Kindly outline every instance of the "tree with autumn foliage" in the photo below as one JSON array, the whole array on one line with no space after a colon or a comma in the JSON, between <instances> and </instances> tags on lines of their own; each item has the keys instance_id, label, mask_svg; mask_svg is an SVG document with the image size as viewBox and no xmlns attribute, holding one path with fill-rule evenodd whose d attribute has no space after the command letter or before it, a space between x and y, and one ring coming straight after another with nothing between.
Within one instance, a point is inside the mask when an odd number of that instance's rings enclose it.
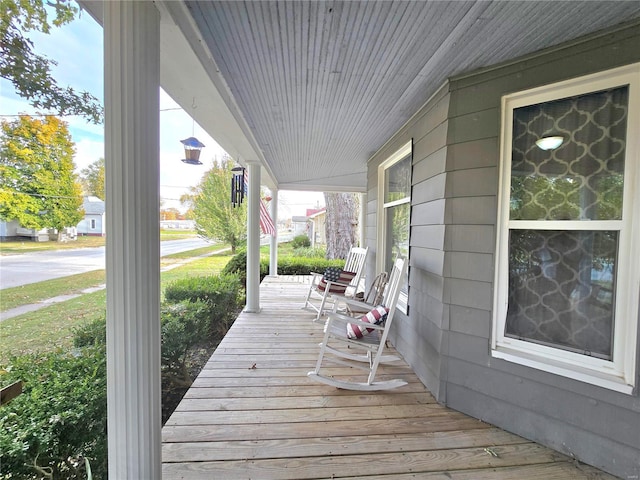
<instances>
[{"instance_id":1,"label":"tree with autumn foliage","mask_svg":"<svg viewBox=\"0 0 640 480\"><path fill-rule=\"evenodd\" d=\"M60 230L65 227L77 225L83 219L81 187L74 172L74 146L66 123L53 116L47 116L40 120L23 114L17 121L1 121L0 156L0 218L7 221L16 220L24 227L38 229L51 228Z\"/></svg>"}]
</instances>

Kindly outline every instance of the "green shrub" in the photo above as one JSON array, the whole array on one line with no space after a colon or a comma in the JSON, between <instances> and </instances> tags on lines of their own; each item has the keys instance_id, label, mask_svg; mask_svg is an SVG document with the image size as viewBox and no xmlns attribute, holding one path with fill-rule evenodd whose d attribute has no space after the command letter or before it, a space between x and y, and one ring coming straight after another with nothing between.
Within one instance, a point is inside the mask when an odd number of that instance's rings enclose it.
<instances>
[{"instance_id":1,"label":"green shrub","mask_svg":"<svg viewBox=\"0 0 640 480\"><path fill-rule=\"evenodd\" d=\"M76 347L83 347L95 345L106 345L106 317L102 315L102 317L73 329L73 345Z\"/></svg>"},{"instance_id":2,"label":"green shrub","mask_svg":"<svg viewBox=\"0 0 640 480\"><path fill-rule=\"evenodd\" d=\"M291 243L294 249L299 248L304 248L309 247L311 246L311 242L308 236L306 235L298 235L293 238L293 239Z\"/></svg>"},{"instance_id":3,"label":"green shrub","mask_svg":"<svg viewBox=\"0 0 640 480\"><path fill-rule=\"evenodd\" d=\"M58 352L12 358L11 365L3 368L3 383L21 379L24 383L23 393L0 409L0 479L86 479L85 457L89 462L94 479L107 479L106 392L106 356L104 347L89 347L77 351L74 355Z\"/></svg>"},{"instance_id":4,"label":"green shrub","mask_svg":"<svg viewBox=\"0 0 640 480\"><path fill-rule=\"evenodd\" d=\"M246 286L246 275L247 255L246 250L239 250L237 254L232 257L220 273L223 274L232 274L237 275L243 286ZM260 278L261 280L269 273L269 261L261 258L260 267Z\"/></svg>"},{"instance_id":5,"label":"green shrub","mask_svg":"<svg viewBox=\"0 0 640 480\"><path fill-rule=\"evenodd\" d=\"M224 273L218 276L210 276L190 277L178 280L168 285L165 290L165 303L178 303L186 301L190 302L201 301L207 304L210 312L209 318L210 322L209 334L220 338L225 335L229 327L235 319L244 302L244 294L239 275Z\"/></svg>"},{"instance_id":6,"label":"green shrub","mask_svg":"<svg viewBox=\"0 0 640 480\"><path fill-rule=\"evenodd\" d=\"M278 259L278 273L281 275L308 275L312 272L323 273L327 267L332 266L343 268L345 261L340 259L332 260L321 258L289 257L282 257Z\"/></svg>"},{"instance_id":7,"label":"green shrub","mask_svg":"<svg viewBox=\"0 0 640 480\"><path fill-rule=\"evenodd\" d=\"M163 370L187 381L191 381L186 362L188 351L210 335L211 321L211 310L208 304L200 300L191 301L184 301L174 304L163 304L161 311L161 358Z\"/></svg>"}]
</instances>

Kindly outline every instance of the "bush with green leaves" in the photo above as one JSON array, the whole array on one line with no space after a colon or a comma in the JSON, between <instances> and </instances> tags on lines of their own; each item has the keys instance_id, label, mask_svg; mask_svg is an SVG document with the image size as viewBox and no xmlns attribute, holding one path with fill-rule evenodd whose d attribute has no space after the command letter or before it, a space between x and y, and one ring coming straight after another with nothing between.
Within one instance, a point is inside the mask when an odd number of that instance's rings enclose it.
<instances>
[{"instance_id":1,"label":"bush with green leaves","mask_svg":"<svg viewBox=\"0 0 640 480\"><path fill-rule=\"evenodd\" d=\"M23 393L0 409L0 479L59 479L72 480L88 478L87 463L89 464L93 479L107 479L106 392L106 356L104 347L87 347L71 353L58 352L28 355L12 358L11 365L2 367L2 383L6 384L16 380L23 380Z\"/></svg>"},{"instance_id":2,"label":"bush with green leaves","mask_svg":"<svg viewBox=\"0 0 640 480\"><path fill-rule=\"evenodd\" d=\"M166 287L164 292L165 302L170 304L186 301L190 302L201 301L207 304L211 315L210 318L211 322L209 333L215 336L224 336L240 309L244 301L242 284L237 274L222 273L218 276L209 276L189 277L174 281Z\"/></svg>"},{"instance_id":3,"label":"bush with green leaves","mask_svg":"<svg viewBox=\"0 0 640 480\"><path fill-rule=\"evenodd\" d=\"M278 273L281 275L308 275L312 272L323 273L327 267L335 267L342 268L346 262L340 259L330 260L322 258L286 257L282 257L278 259Z\"/></svg>"},{"instance_id":4,"label":"bush with green leaves","mask_svg":"<svg viewBox=\"0 0 640 480\"><path fill-rule=\"evenodd\" d=\"M191 380L187 364L187 355L192 348L210 335L211 321L211 310L208 304L200 300L184 301L174 304L164 304L161 309L161 358L163 371L190 384Z\"/></svg>"},{"instance_id":5,"label":"bush with green leaves","mask_svg":"<svg viewBox=\"0 0 640 480\"><path fill-rule=\"evenodd\" d=\"M291 241L293 249L300 248L304 248L309 247L311 246L311 242L308 236L303 234L304 235L298 235L293 238L292 243Z\"/></svg>"},{"instance_id":6,"label":"bush with green leaves","mask_svg":"<svg viewBox=\"0 0 640 480\"><path fill-rule=\"evenodd\" d=\"M243 287L246 286L246 276L247 254L246 249L237 251L239 252L230 259L221 272L221 274L236 274L240 280ZM269 265L268 260L261 259L260 266L260 278L261 280L269 273Z\"/></svg>"},{"instance_id":7,"label":"bush with green leaves","mask_svg":"<svg viewBox=\"0 0 640 480\"><path fill-rule=\"evenodd\" d=\"M91 322L80 326L73 329L73 346L80 348L80 347L93 346L106 345L106 317L103 316Z\"/></svg>"}]
</instances>

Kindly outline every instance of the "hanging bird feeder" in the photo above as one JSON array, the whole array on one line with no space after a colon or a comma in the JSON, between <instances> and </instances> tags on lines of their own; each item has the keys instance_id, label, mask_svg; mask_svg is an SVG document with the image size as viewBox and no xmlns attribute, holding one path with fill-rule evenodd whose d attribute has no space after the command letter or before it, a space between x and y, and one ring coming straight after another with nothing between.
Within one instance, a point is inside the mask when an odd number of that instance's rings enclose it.
<instances>
[{"instance_id":1,"label":"hanging bird feeder","mask_svg":"<svg viewBox=\"0 0 640 480\"><path fill-rule=\"evenodd\" d=\"M202 163L199 159L201 150L205 145L200 142L196 137L190 137L180 142L184 145L185 157L182 162L194 165L202 165Z\"/></svg>"}]
</instances>

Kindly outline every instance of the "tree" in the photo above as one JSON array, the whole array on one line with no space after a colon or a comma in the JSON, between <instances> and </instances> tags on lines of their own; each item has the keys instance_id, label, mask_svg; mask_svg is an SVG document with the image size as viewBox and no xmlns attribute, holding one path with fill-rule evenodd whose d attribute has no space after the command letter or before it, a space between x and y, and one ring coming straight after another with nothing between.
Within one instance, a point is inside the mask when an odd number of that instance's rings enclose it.
<instances>
[{"instance_id":1,"label":"tree","mask_svg":"<svg viewBox=\"0 0 640 480\"><path fill-rule=\"evenodd\" d=\"M105 163L104 158L101 158L94 162L80 172L80 181L85 195L93 195L105 201Z\"/></svg>"},{"instance_id":2,"label":"tree","mask_svg":"<svg viewBox=\"0 0 640 480\"><path fill-rule=\"evenodd\" d=\"M165 208L161 208L160 212L160 216L161 220L169 221L176 220L184 220L183 216L178 209L174 208L175 207Z\"/></svg>"},{"instance_id":3,"label":"tree","mask_svg":"<svg viewBox=\"0 0 640 480\"><path fill-rule=\"evenodd\" d=\"M13 122L1 121L2 138L0 140L0 218L8 221L17 219L23 227L36 229L49 228L61 229L68 226L74 226L83 218L81 189L74 172L73 154L74 148L66 123L53 116L47 116L43 119L34 119L26 115Z\"/></svg>"},{"instance_id":4,"label":"tree","mask_svg":"<svg viewBox=\"0 0 640 480\"><path fill-rule=\"evenodd\" d=\"M192 195L193 207L193 218L196 223L196 230L199 235L230 244L233 254L237 248L246 238L247 211L246 202L234 208L231 203L231 179L233 174L231 170L234 166L234 162L229 156L219 162L215 160L212 169L206 172L198 186L194 188Z\"/></svg>"},{"instance_id":5,"label":"tree","mask_svg":"<svg viewBox=\"0 0 640 480\"><path fill-rule=\"evenodd\" d=\"M328 193L324 193L326 208L326 223L325 223L327 247L326 257L329 259L334 259L338 258L345 259L351 247L357 244L358 207L359 208L357 196L351 193Z\"/></svg>"},{"instance_id":6,"label":"tree","mask_svg":"<svg viewBox=\"0 0 640 480\"><path fill-rule=\"evenodd\" d=\"M77 92L71 87L61 87L51 75L51 68L56 62L33 51L33 42L24 35L31 31L38 31L46 34L50 33L51 25L58 27L72 22L79 10L67 0L51 0L47 1L39 0L0 0L0 77L5 78L12 83L18 95L26 99L36 108L54 112L58 115L79 115L96 124L102 123L103 115L103 108L98 99L86 91ZM47 7L51 7L55 15L50 24Z\"/></svg>"},{"instance_id":7,"label":"tree","mask_svg":"<svg viewBox=\"0 0 640 480\"><path fill-rule=\"evenodd\" d=\"M193 212L194 198L191 193L186 193L181 195L179 200L182 206L186 206L187 209L183 216L185 220L193 220Z\"/></svg>"}]
</instances>

